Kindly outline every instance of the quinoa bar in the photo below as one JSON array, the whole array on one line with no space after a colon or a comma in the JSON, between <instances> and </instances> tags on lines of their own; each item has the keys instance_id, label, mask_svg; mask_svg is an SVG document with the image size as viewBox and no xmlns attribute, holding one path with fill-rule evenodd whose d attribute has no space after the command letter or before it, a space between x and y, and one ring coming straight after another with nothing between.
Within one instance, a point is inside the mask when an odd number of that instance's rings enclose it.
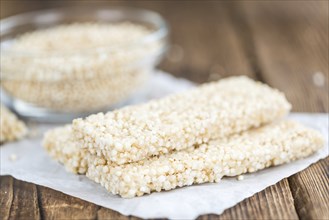
<instances>
[{"instance_id":1,"label":"quinoa bar","mask_svg":"<svg viewBox=\"0 0 329 220\"><path fill-rule=\"evenodd\" d=\"M165 98L151 101L145 104L130 106L114 111L105 114L101 113L89 116L85 119L77 119L72 122L73 133L80 146L88 149L91 154L96 154L103 157L116 164L122 164L139 161L151 156L165 154L175 150L181 150L205 143L212 139L218 139L269 123L286 115L291 107L282 93L266 85L252 80L243 76L233 77L202 85L197 88L178 94L171 95Z\"/></svg>"},{"instance_id":2,"label":"quinoa bar","mask_svg":"<svg viewBox=\"0 0 329 220\"><path fill-rule=\"evenodd\" d=\"M159 156L129 164L119 165L108 163L106 159L98 156L89 154L89 167L86 175L91 179L99 183L112 193L128 198L150 193L154 191L170 190L179 187L210 182L219 182L223 176L235 176L250 172L254 172L272 166L278 165L299 159L310 155L323 146L324 142L320 134L297 123L289 121L283 121L265 126L239 134L234 135L228 138L215 139L206 144L202 144L185 150Z\"/></svg>"}]
</instances>

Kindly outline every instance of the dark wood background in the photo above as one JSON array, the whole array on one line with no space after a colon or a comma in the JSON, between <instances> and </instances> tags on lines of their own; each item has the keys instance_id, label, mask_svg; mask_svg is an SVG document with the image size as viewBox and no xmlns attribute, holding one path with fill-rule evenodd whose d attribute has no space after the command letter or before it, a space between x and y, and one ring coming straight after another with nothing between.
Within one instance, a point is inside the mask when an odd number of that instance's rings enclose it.
<instances>
[{"instance_id":1,"label":"dark wood background","mask_svg":"<svg viewBox=\"0 0 329 220\"><path fill-rule=\"evenodd\" d=\"M168 21L171 27L171 49L160 68L177 76L187 78L199 83L219 79L227 76L244 74L264 82L285 92L288 98L293 105L293 111L304 112L329 112L328 91L328 36L328 1L119 1L38 1L7 1L1 0L1 18L22 12L31 10L71 5L128 5L151 9L160 12ZM329 219L329 159L328 157L297 174L287 178L227 210L221 215L202 215L199 219ZM8 176L0 177L1 185L0 191L1 213L1 219L132 219L135 217L125 217L116 212L66 195L48 188L20 181Z\"/></svg>"}]
</instances>

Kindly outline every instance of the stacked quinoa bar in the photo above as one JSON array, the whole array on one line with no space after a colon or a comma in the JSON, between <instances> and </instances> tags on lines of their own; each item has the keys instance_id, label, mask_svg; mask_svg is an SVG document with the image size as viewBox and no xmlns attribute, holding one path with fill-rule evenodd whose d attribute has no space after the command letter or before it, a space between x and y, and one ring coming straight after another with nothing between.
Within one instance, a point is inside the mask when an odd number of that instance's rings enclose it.
<instances>
[{"instance_id":1,"label":"stacked quinoa bar","mask_svg":"<svg viewBox=\"0 0 329 220\"><path fill-rule=\"evenodd\" d=\"M254 172L267 167L285 163L308 156L323 146L323 140L320 134L295 122L280 120L290 112L291 106L282 93L265 85L245 77L232 77L216 82L205 84L189 91L139 105L129 106L112 112L95 114L83 119L77 119L70 125L49 131L45 136L43 144L51 156L63 164L69 170L76 173L85 174L91 179L99 183L112 193L128 198L150 193L155 191L168 190L179 187L208 182L219 182L223 176L235 176L248 172Z\"/></svg>"}]
</instances>

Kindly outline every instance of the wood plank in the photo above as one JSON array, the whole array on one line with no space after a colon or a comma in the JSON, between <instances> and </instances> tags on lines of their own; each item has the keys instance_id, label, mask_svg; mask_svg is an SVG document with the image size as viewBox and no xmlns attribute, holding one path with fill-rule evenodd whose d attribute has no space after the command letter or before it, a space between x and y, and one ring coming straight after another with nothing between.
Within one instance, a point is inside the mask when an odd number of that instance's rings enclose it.
<instances>
[{"instance_id":1,"label":"wood plank","mask_svg":"<svg viewBox=\"0 0 329 220\"><path fill-rule=\"evenodd\" d=\"M34 2L35 3L31 2L24 3L20 1L15 1L1 0L0 3L0 17L1 19L6 17L22 13L29 11L32 11L41 9L45 7L44 1Z\"/></svg>"},{"instance_id":2,"label":"wood plank","mask_svg":"<svg viewBox=\"0 0 329 220\"><path fill-rule=\"evenodd\" d=\"M284 92L293 105L293 111L318 112L329 112L328 93L328 81L329 61L328 49L329 45L328 40L328 1L304 2L288 2L283 3L274 2L248 3L244 4L252 36L255 56L263 77L266 82Z\"/></svg>"},{"instance_id":3,"label":"wood plank","mask_svg":"<svg viewBox=\"0 0 329 220\"><path fill-rule=\"evenodd\" d=\"M290 210L295 210L294 205L293 199L289 188L289 184L286 178L277 184L269 187L253 196L241 202L233 208L227 210L221 215L219 217L215 215L210 215L209 219L298 219L297 213Z\"/></svg>"},{"instance_id":4,"label":"wood plank","mask_svg":"<svg viewBox=\"0 0 329 220\"><path fill-rule=\"evenodd\" d=\"M97 210L100 208L96 205L65 194L51 189L46 187L38 186L38 193L40 204L39 203L43 219L95 219L97 216Z\"/></svg>"},{"instance_id":5,"label":"wood plank","mask_svg":"<svg viewBox=\"0 0 329 220\"><path fill-rule=\"evenodd\" d=\"M39 210L38 200L36 186L33 184L21 181L18 181L11 177L7 176L1 176L1 187L0 191L1 199L1 213L2 219L39 219L41 218Z\"/></svg>"},{"instance_id":6,"label":"wood plank","mask_svg":"<svg viewBox=\"0 0 329 220\"><path fill-rule=\"evenodd\" d=\"M165 70L177 76L187 78L196 82L203 82L211 80L217 80L220 78L232 75L239 75L244 74L255 78L251 68L243 50L241 50L241 45L236 34L233 29L224 3L220 2L204 4L200 2L183 2L171 3L166 4L164 10L159 12L163 14L171 26L172 49L168 54L167 58L161 66ZM177 57L177 53L183 54Z\"/></svg>"},{"instance_id":7,"label":"wood plank","mask_svg":"<svg viewBox=\"0 0 329 220\"><path fill-rule=\"evenodd\" d=\"M8 176L1 176L0 179L0 216L5 220L5 219L9 219L10 213L10 209L12 205L14 197L13 188L13 178Z\"/></svg>"},{"instance_id":8,"label":"wood plank","mask_svg":"<svg viewBox=\"0 0 329 220\"><path fill-rule=\"evenodd\" d=\"M296 209L301 219L324 219L329 217L329 166L329 156L304 171L296 174L289 178L289 183L291 187L293 196L295 199L295 203Z\"/></svg>"},{"instance_id":9,"label":"wood plank","mask_svg":"<svg viewBox=\"0 0 329 220\"><path fill-rule=\"evenodd\" d=\"M328 42L328 30L329 26L328 13L328 1L318 1L316 2L300 2L293 4L290 2L279 4L271 2L261 3L249 3L244 5L244 11L247 15L249 24L253 34L252 37L255 50L254 52L264 80L273 86L278 88L285 92L292 103L294 111L329 112L328 99L328 73L329 69ZM290 184L298 215L302 219L321 219L329 216L328 171L328 156L326 159L293 176L288 179Z\"/></svg>"},{"instance_id":10,"label":"wood plank","mask_svg":"<svg viewBox=\"0 0 329 220\"><path fill-rule=\"evenodd\" d=\"M129 216L125 216L115 211L105 208L102 207L98 210L97 215L97 219L102 220L129 220L130 218Z\"/></svg>"}]
</instances>

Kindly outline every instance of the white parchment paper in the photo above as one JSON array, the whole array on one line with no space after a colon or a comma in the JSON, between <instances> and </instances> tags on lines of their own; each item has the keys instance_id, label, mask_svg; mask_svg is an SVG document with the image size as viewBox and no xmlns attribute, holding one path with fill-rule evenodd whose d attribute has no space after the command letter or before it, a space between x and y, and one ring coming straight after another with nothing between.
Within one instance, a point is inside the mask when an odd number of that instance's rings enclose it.
<instances>
[{"instance_id":1,"label":"white parchment paper","mask_svg":"<svg viewBox=\"0 0 329 220\"><path fill-rule=\"evenodd\" d=\"M131 215L143 218L158 218L163 217L173 219L194 219L200 215L213 213L220 214L226 209L234 205L273 184L306 168L313 163L328 156L328 114L308 114L294 113L288 116L306 125L321 131L326 139L326 144L324 148L310 157L288 164L270 168L256 173L244 175L244 180L239 181L234 178L224 178L220 183L204 184L181 188L166 192L155 193L146 196L130 199L124 199L109 193L102 187L84 176L74 174L66 172L63 166L52 160L50 158L43 149L41 145L42 135L44 131L53 127L55 125L38 124L30 125L34 137L31 137L18 142L8 143L0 147L1 159L1 164L0 175L10 175L18 179L48 187L60 191L64 193L96 204L119 212L125 215ZM175 92L182 91L194 85L190 82L185 80L175 78L167 74L159 72L153 78L149 86L147 95L136 98L131 102L136 103L163 96Z\"/></svg>"}]
</instances>

